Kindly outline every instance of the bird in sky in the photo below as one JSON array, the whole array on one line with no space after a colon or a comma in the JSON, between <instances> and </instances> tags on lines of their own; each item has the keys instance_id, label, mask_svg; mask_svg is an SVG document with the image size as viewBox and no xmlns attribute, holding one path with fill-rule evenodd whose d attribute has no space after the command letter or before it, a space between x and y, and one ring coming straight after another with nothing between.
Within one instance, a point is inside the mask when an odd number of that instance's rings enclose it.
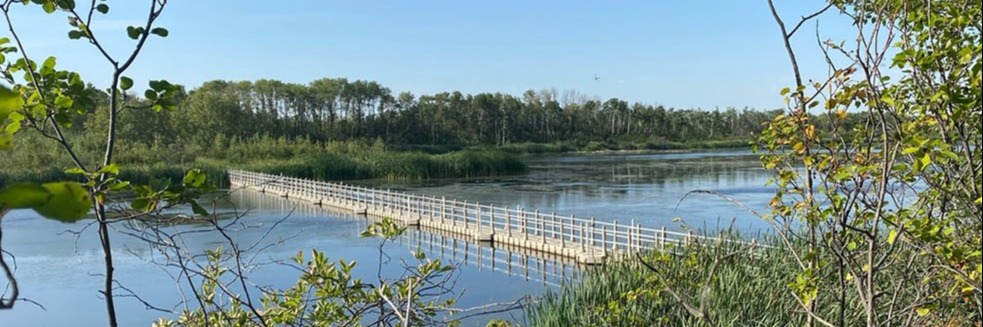
<instances>
[{"instance_id":1,"label":"bird in sky","mask_svg":"<svg viewBox=\"0 0 983 327\"><path fill-rule=\"evenodd\" d=\"M595 74L594 76L594 80L595 82L599 81L600 77Z\"/></svg>"}]
</instances>

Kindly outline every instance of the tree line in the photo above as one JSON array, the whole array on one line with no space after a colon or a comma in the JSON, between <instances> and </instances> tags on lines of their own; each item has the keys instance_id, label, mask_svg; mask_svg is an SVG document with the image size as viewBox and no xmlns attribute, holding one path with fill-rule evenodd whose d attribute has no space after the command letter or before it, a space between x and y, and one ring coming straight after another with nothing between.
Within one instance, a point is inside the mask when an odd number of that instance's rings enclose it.
<instances>
[{"instance_id":1,"label":"tree line","mask_svg":"<svg viewBox=\"0 0 983 327\"><path fill-rule=\"evenodd\" d=\"M314 141L381 140L390 145L487 146L529 143L649 142L656 143L725 140L751 140L752 134L761 130L762 123L776 116L778 112L731 108L724 110L679 109L629 102L616 98L603 101L570 91L561 93L555 90L527 91L521 96L499 93L463 94L457 91L417 96L407 92L396 93L376 82L327 77L305 84L287 83L275 80L241 81L210 81L177 97L177 110L163 115L144 110L130 113L120 121L125 138L151 146L178 141L184 144L210 145L218 140L245 139L257 136L292 139L303 138Z\"/></svg>"}]
</instances>

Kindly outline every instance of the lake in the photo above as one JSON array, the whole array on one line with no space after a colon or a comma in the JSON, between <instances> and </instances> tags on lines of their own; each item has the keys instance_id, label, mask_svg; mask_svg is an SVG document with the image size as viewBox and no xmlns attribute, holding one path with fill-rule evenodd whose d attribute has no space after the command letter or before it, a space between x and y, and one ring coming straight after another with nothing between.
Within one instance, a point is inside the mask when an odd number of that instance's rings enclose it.
<instances>
[{"instance_id":1,"label":"lake","mask_svg":"<svg viewBox=\"0 0 983 327\"><path fill-rule=\"evenodd\" d=\"M716 151L654 154L556 155L526 157L530 173L520 176L439 180L416 182L350 181L350 183L472 202L476 202L624 222L636 221L644 226L683 230L685 226L712 233L731 226L748 237L767 232L768 224L721 198L698 194L686 196L692 190L715 191L757 209L765 209L775 189L765 186L770 174L761 168L756 156L748 152ZM297 270L281 263L299 252L317 248L333 260L358 261L355 275L369 282L377 279L379 271L387 278L398 277L400 260L412 261L411 251L420 250L447 263L458 265L457 283L461 307L472 307L490 303L509 303L527 295L537 295L579 275L578 268L565 261L460 241L450 237L412 230L383 248L388 257L380 267L379 239L358 236L371 222L368 218L248 191L233 193L213 207L216 212L246 212L230 234L240 244L260 244L263 250L250 256L254 265L251 275L255 284L288 288L299 275ZM102 253L92 220L66 224L40 218L30 211L13 211L3 219L3 248L15 255L22 297L41 303L45 309L21 301L15 310L0 312L0 326L102 326L106 323L105 311L98 292L102 284ZM180 311L181 291L190 291L170 277L176 271L153 264L164 259L121 227L113 233L118 281L157 308ZM117 302L121 326L149 326L156 318L172 314L147 309L145 305L132 298L120 298ZM198 252L224 244L219 233L188 233L182 239L188 249ZM169 230L189 232L204 228L200 226L177 226ZM483 326L484 316L464 324Z\"/></svg>"}]
</instances>

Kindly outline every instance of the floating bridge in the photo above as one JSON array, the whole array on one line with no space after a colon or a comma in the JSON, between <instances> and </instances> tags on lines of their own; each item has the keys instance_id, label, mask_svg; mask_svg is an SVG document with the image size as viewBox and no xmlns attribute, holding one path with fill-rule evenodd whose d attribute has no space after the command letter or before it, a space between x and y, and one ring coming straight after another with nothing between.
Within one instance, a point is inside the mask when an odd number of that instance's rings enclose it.
<instances>
[{"instance_id":1,"label":"floating bridge","mask_svg":"<svg viewBox=\"0 0 983 327\"><path fill-rule=\"evenodd\" d=\"M672 245L704 241L712 238L693 234L667 231L664 226L658 229L643 227L633 221L628 224L560 215L550 212L505 207L390 191L339 183L318 181L244 171L229 171L231 189L249 189L272 195L294 199L321 206L328 206L362 215L389 218L404 225L455 235L467 240L478 242L488 242L492 245L526 250L570 259L580 264L589 265L600 264L607 258L653 249L664 250Z\"/></svg>"}]
</instances>

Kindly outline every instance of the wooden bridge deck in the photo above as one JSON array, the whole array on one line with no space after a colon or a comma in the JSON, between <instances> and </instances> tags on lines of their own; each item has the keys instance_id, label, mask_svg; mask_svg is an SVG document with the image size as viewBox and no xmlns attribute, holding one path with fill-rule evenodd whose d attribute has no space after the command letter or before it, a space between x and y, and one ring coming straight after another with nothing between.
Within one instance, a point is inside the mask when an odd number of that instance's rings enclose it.
<instances>
[{"instance_id":1,"label":"wooden bridge deck","mask_svg":"<svg viewBox=\"0 0 983 327\"><path fill-rule=\"evenodd\" d=\"M646 249L665 249L672 244L687 243L711 238L687 233L668 232L665 227L658 229L646 228L633 222L625 224L558 215L554 212L548 213L458 201L369 188L343 184L308 180L243 171L229 171L231 188L246 188L274 195L306 201L313 204L351 210L357 214L391 218L408 226L414 226L458 235L465 239L530 250L572 259L581 264L600 264L606 257L629 254Z\"/></svg>"}]
</instances>

